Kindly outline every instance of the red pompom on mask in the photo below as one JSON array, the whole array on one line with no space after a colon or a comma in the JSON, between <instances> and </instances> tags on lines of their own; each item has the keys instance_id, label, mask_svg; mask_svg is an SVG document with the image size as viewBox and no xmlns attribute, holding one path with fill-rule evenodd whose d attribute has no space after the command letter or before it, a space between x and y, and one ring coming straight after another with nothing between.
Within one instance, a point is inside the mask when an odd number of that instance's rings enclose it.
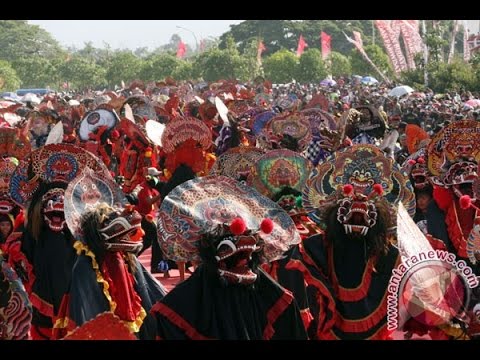
<instances>
[{"instance_id":1,"label":"red pompom on mask","mask_svg":"<svg viewBox=\"0 0 480 360\"><path fill-rule=\"evenodd\" d=\"M261 223L260 227L263 233L268 234L269 234L273 231L274 225L273 221L269 218L265 218Z\"/></svg>"},{"instance_id":2,"label":"red pompom on mask","mask_svg":"<svg viewBox=\"0 0 480 360\"><path fill-rule=\"evenodd\" d=\"M352 185L350 184L345 184L343 188L343 193L347 196L351 196L349 195L353 194L354 189Z\"/></svg>"},{"instance_id":3,"label":"red pompom on mask","mask_svg":"<svg viewBox=\"0 0 480 360\"><path fill-rule=\"evenodd\" d=\"M373 187L373 191L377 193L380 196L384 195L383 194L383 188L381 184L375 184Z\"/></svg>"},{"instance_id":4,"label":"red pompom on mask","mask_svg":"<svg viewBox=\"0 0 480 360\"><path fill-rule=\"evenodd\" d=\"M464 195L460 197L459 201L460 207L464 210L465 210L471 207L472 203L472 200L469 195Z\"/></svg>"},{"instance_id":5,"label":"red pompom on mask","mask_svg":"<svg viewBox=\"0 0 480 360\"><path fill-rule=\"evenodd\" d=\"M425 159L422 157L421 157L417 159L418 163L423 164L425 163Z\"/></svg>"},{"instance_id":6,"label":"red pompom on mask","mask_svg":"<svg viewBox=\"0 0 480 360\"><path fill-rule=\"evenodd\" d=\"M414 164L415 166L416 162L414 159L409 159L408 162L408 164L413 166Z\"/></svg>"},{"instance_id":7,"label":"red pompom on mask","mask_svg":"<svg viewBox=\"0 0 480 360\"><path fill-rule=\"evenodd\" d=\"M112 131L111 136L112 139L116 140L120 138L120 132L116 129Z\"/></svg>"},{"instance_id":8,"label":"red pompom on mask","mask_svg":"<svg viewBox=\"0 0 480 360\"><path fill-rule=\"evenodd\" d=\"M245 222L242 218L238 217L237 216L232 222L230 226L230 230L233 235L239 235L243 234L246 230L247 227L246 226Z\"/></svg>"}]
</instances>

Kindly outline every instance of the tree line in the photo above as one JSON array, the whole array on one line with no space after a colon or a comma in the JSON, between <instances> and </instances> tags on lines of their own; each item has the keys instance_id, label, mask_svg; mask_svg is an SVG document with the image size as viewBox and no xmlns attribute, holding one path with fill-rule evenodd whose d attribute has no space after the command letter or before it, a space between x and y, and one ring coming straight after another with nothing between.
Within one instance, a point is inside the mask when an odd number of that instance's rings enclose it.
<instances>
[{"instance_id":1,"label":"tree line","mask_svg":"<svg viewBox=\"0 0 480 360\"><path fill-rule=\"evenodd\" d=\"M235 78L245 82L261 75L275 83L287 83L294 79L299 82L319 82L327 76L376 75L374 71L358 52L345 38L344 33L358 32L362 34L365 50L374 63L388 76L392 77L393 72L381 40L371 20L311 20L299 21L277 20L248 20L233 26L217 40L209 39L203 43L202 49L187 48L186 58L176 58L176 50L181 38L175 33L168 43L150 51L146 48L139 48L135 50L113 49L107 44L102 48L97 48L87 42L82 49L64 48L45 30L24 20L1 20L0 25L0 91L13 91L18 88L49 87L56 90L73 89L77 90L113 88L133 80L158 81L170 76L177 80L202 79L206 81ZM427 65L431 80L429 87L438 92L454 90L478 88L480 84L480 58L476 55L469 64L457 58L449 65L443 61L444 55L448 51L450 31L454 22L447 20L441 20L431 24L427 20L429 29L427 40L431 54L429 64L423 64L421 57L417 57L417 70L402 73L398 80L420 90L423 86L423 67ZM332 53L326 61L322 60L319 37L322 30L331 36ZM294 54L301 34L309 45L300 58ZM257 49L259 40L263 42L266 48L262 55L261 64L257 61ZM463 31L458 31L456 40L457 54L462 51Z\"/></svg>"}]
</instances>

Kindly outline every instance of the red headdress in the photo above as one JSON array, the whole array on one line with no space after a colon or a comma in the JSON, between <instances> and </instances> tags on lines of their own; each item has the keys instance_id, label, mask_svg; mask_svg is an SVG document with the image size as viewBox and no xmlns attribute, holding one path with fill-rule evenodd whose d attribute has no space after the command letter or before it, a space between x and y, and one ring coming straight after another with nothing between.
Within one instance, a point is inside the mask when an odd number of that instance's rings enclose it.
<instances>
[{"instance_id":1,"label":"red headdress","mask_svg":"<svg viewBox=\"0 0 480 360\"><path fill-rule=\"evenodd\" d=\"M212 143L210 129L201 121L192 117L178 117L168 123L162 135L162 141L163 149L166 154L166 159L165 166L171 174L177 167L183 163L189 166L196 173L207 173L213 164L209 164L207 151L210 147Z\"/></svg>"}]
</instances>

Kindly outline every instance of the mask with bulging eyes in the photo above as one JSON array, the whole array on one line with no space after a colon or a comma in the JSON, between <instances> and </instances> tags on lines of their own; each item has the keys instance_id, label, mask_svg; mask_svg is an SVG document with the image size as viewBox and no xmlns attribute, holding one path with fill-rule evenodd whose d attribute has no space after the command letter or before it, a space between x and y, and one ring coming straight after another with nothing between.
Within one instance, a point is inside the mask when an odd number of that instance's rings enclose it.
<instances>
[{"instance_id":1,"label":"mask with bulging eyes","mask_svg":"<svg viewBox=\"0 0 480 360\"><path fill-rule=\"evenodd\" d=\"M0 214L11 214L15 208L15 204L13 203L8 195L8 193L0 191Z\"/></svg>"},{"instance_id":2,"label":"mask with bulging eyes","mask_svg":"<svg viewBox=\"0 0 480 360\"><path fill-rule=\"evenodd\" d=\"M232 222L230 226L223 225L217 230L220 232L219 237L211 239L212 243L204 243L204 246L209 247L214 250L217 269L218 274L224 283L229 284L236 284L249 285L254 283L257 278L253 258L254 253L258 253L262 248L262 243L258 235L260 231L266 234L270 233L273 229L273 222L269 219L264 219L257 231L247 230L245 221L241 218L237 217Z\"/></svg>"},{"instance_id":3,"label":"mask with bulging eyes","mask_svg":"<svg viewBox=\"0 0 480 360\"><path fill-rule=\"evenodd\" d=\"M106 250L115 252L115 251L136 253L143 247L143 243L142 239L145 234L141 226L142 216L131 206L127 206L121 211L112 211L103 222L99 232L103 238L104 244Z\"/></svg>"},{"instance_id":4,"label":"mask with bulging eyes","mask_svg":"<svg viewBox=\"0 0 480 360\"><path fill-rule=\"evenodd\" d=\"M382 194L382 188L380 184L375 184L372 191L369 196L354 193L353 186L347 184L344 188L345 197L339 200L339 207L337 211L337 220L343 225L346 234L358 234L365 237L370 229L377 223L378 212L374 202L373 198Z\"/></svg>"},{"instance_id":5,"label":"mask with bulging eyes","mask_svg":"<svg viewBox=\"0 0 480 360\"><path fill-rule=\"evenodd\" d=\"M473 161L460 161L451 165L448 169L443 177L443 181L444 185L451 186L459 185L464 184L471 184L478 177L477 172L478 165Z\"/></svg>"},{"instance_id":6,"label":"mask with bulging eyes","mask_svg":"<svg viewBox=\"0 0 480 360\"><path fill-rule=\"evenodd\" d=\"M253 253L258 251L262 248L257 245L257 239L253 236L226 236L216 244L216 252L215 259L217 260L218 272L219 276L224 279L227 283L236 284L251 284L255 282L257 278L257 275L250 266Z\"/></svg>"},{"instance_id":7,"label":"mask with bulging eyes","mask_svg":"<svg viewBox=\"0 0 480 360\"><path fill-rule=\"evenodd\" d=\"M42 211L44 219L46 223L51 230L55 232L61 232L64 228L66 224L64 210L64 189L58 188L54 188L47 191L42 197Z\"/></svg>"}]
</instances>

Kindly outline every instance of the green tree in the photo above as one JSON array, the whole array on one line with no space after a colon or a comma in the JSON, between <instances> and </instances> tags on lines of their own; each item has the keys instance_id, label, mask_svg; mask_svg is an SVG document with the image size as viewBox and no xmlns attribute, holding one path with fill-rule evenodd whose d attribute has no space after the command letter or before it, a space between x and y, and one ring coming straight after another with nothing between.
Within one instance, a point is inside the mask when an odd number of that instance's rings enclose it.
<instances>
[{"instance_id":1,"label":"green tree","mask_svg":"<svg viewBox=\"0 0 480 360\"><path fill-rule=\"evenodd\" d=\"M160 54L153 55L144 61L143 61L141 70L139 74L140 78L145 81L158 81L172 75L180 64L181 61L174 56L165 52Z\"/></svg>"},{"instance_id":2,"label":"green tree","mask_svg":"<svg viewBox=\"0 0 480 360\"><path fill-rule=\"evenodd\" d=\"M274 83L288 83L292 81L295 77L296 73L296 69L298 61L297 57L289 50L284 49L275 53L268 57L263 61L263 65L266 78L270 80Z\"/></svg>"},{"instance_id":3,"label":"green tree","mask_svg":"<svg viewBox=\"0 0 480 360\"><path fill-rule=\"evenodd\" d=\"M60 56L64 53L58 43L47 31L36 25L31 25L25 20L0 20L0 59L6 60L12 62L22 58L38 56L49 58Z\"/></svg>"},{"instance_id":4,"label":"green tree","mask_svg":"<svg viewBox=\"0 0 480 360\"><path fill-rule=\"evenodd\" d=\"M59 72L62 82L69 82L69 87L80 91L88 89L106 87L107 82L105 77L106 73L106 70L98 65L94 61L78 56L74 56L59 66Z\"/></svg>"},{"instance_id":5,"label":"green tree","mask_svg":"<svg viewBox=\"0 0 480 360\"><path fill-rule=\"evenodd\" d=\"M240 55L232 36L228 36L226 40L224 49L213 48L197 56L194 61L192 75L198 78L202 78L207 81L214 81L222 79L239 79L243 81L247 80L249 76L248 71L248 61Z\"/></svg>"},{"instance_id":6,"label":"green tree","mask_svg":"<svg viewBox=\"0 0 480 360\"><path fill-rule=\"evenodd\" d=\"M301 56L296 71L297 75L296 79L300 82L305 83L315 82L319 82L327 76L327 71L321 57L321 52L317 49L309 49L304 52Z\"/></svg>"},{"instance_id":7,"label":"green tree","mask_svg":"<svg viewBox=\"0 0 480 360\"><path fill-rule=\"evenodd\" d=\"M461 58L454 58L454 60L449 64L442 62L432 62L427 65L427 68L429 76L429 87L434 91L440 93L451 91L471 90L478 88L479 79L480 72L472 64L466 63ZM402 82L418 90L423 90L423 68L417 68L419 69L403 72L401 75Z\"/></svg>"},{"instance_id":8,"label":"green tree","mask_svg":"<svg viewBox=\"0 0 480 360\"><path fill-rule=\"evenodd\" d=\"M241 80L245 80L247 64L245 60L240 55L232 53L228 50L213 49L207 53L207 56L203 59L204 67L201 72L203 79L207 81L215 81L221 79L233 79L240 78Z\"/></svg>"},{"instance_id":9,"label":"green tree","mask_svg":"<svg viewBox=\"0 0 480 360\"><path fill-rule=\"evenodd\" d=\"M476 52L471 58L469 62L471 63L474 68L475 69L476 69L480 68L480 52Z\"/></svg>"},{"instance_id":10,"label":"green tree","mask_svg":"<svg viewBox=\"0 0 480 360\"><path fill-rule=\"evenodd\" d=\"M475 89L477 84L478 79L474 69L470 64L466 63L461 59L455 58L450 64L444 63L432 63L429 67L429 76L430 80L429 85L435 92L440 92L468 90Z\"/></svg>"},{"instance_id":11,"label":"green tree","mask_svg":"<svg viewBox=\"0 0 480 360\"><path fill-rule=\"evenodd\" d=\"M182 39L179 35L175 33L171 37L168 43L160 46L153 51L154 54L169 53L175 55L177 51L179 43L183 40ZM191 47L187 44L186 45L186 51L185 56L188 57L193 56L195 53Z\"/></svg>"},{"instance_id":12,"label":"green tree","mask_svg":"<svg viewBox=\"0 0 480 360\"><path fill-rule=\"evenodd\" d=\"M15 60L12 65L21 81L21 86L25 88L43 88L49 86L53 88L57 88L59 82L58 69L59 60L53 60L40 56L32 56L28 57L20 57Z\"/></svg>"},{"instance_id":13,"label":"green tree","mask_svg":"<svg viewBox=\"0 0 480 360\"><path fill-rule=\"evenodd\" d=\"M364 47L365 51L374 64L385 74L388 76L391 76L393 72L387 55L380 46L371 44ZM350 55L350 61L353 73L358 74L363 76L370 75L374 77L378 77L380 76L375 70L356 49L353 49Z\"/></svg>"},{"instance_id":14,"label":"green tree","mask_svg":"<svg viewBox=\"0 0 480 360\"><path fill-rule=\"evenodd\" d=\"M414 89L421 91L425 90L424 81L424 72L423 68L417 67L416 69L412 70L405 71L401 73L400 78L401 83L407 85L411 86Z\"/></svg>"},{"instance_id":15,"label":"green tree","mask_svg":"<svg viewBox=\"0 0 480 360\"><path fill-rule=\"evenodd\" d=\"M6 61L0 59L0 91L14 91L20 87L20 80L15 71L10 64Z\"/></svg>"},{"instance_id":16,"label":"green tree","mask_svg":"<svg viewBox=\"0 0 480 360\"><path fill-rule=\"evenodd\" d=\"M194 78L193 73L193 63L189 61L185 60L181 60L178 65L173 72L171 76L175 79L178 80L190 80Z\"/></svg>"},{"instance_id":17,"label":"green tree","mask_svg":"<svg viewBox=\"0 0 480 360\"><path fill-rule=\"evenodd\" d=\"M247 74L246 75L249 80L252 80L259 76L264 76L262 65L261 67L257 60L258 44L258 39L254 39L244 48L243 58L245 59L246 67Z\"/></svg>"},{"instance_id":18,"label":"green tree","mask_svg":"<svg viewBox=\"0 0 480 360\"><path fill-rule=\"evenodd\" d=\"M263 55L269 55L274 53L283 47L289 49L295 46L294 34L290 31L291 21L285 20L246 20L239 24L229 26L231 30L223 34L220 38L219 48L223 49L227 47L227 41L228 37L232 37L238 46L239 50L242 54L250 42L259 38L262 38L267 49Z\"/></svg>"},{"instance_id":19,"label":"green tree","mask_svg":"<svg viewBox=\"0 0 480 360\"><path fill-rule=\"evenodd\" d=\"M105 42L103 48L98 48L94 47L92 42L85 42L83 49L77 49L73 48L68 50L68 54L73 54L84 58L90 61L92 61L102 66L104 66L108 63L109 59L113 52L109 44Z\"/></svg>"},{"instance_id":20,"label":"green tree","mask_svg":"<svg viewBox=\"0 0 480 360\"><path fill-rule=\"evenodd\" d=\"M138 47L140 48L136 48L134 52L134 55L140 58L144 58L148 57L150 53L148 49L148 47Z\"/></svg>"},{"instance_id":21,"label":"green tree","mask_svg":"<svg viewBox=\"0 0 480 360\"><path fill-rule=\"evenodd\" d=\"M448 39L443 36L448 36L447 30L448 24L437 20L432 20L427 22L427 32L424 38L429 50L429 62L439 62L444 61L444 55L448 48L449 43Z\"/></svg>"},{"instance_id":22,"label":"green tree","mask_svg":"<svg viewBox=\"0 0 480 360\"><path fill-rule=\"evenodd\" d=\"M121 50L113 53L110 58L108 67L106 73L106 78L108 85L112 88L116 85L120 85L122 81L128 83L138 78L140 72L142 68L142 60L134 55L131 51L127 50Z\"/></svg>"},{"instance_id":23,"label":"green tree","mask_svg":"<svg viewBox=\"0 0 480 360\"><path fill-rule=\"evenodd\" d=\"M199 79L203 78L203 70L205 66L205 63L208 58L213 50L218 48L215 47L196 55L193 59L192 64L192 70L191 74L193 79Z\"/></svg>"},{"instance_id":24,"label":"green tree","mask_svg":"<svg viewBox=\"0 0 480 360\"><path fill-rule=\"evenodd\" d=\"M330 74L335 77L346 76L352 75L352 69L349 58L341 54L342 53L332 51L327 59L327 68Z\"/></svg>"},{"instance_id":25,"label":"green tree","mask_svg":"<svg viewBox=\"0 0 480 360\"><path fill-rule=\"evenodd\" d=\"M228 36L232 36L237 44L242 53L246 46L254 39L262 38L267 49L264 55L268 56L284 48L292 51L296 49L300 34L303 35L310 48L320 48L320 35L322 30L331 36L331 43L332 49L345 55L349 54L353 47L346 39L343 33L344 32L351 36L352 31L357 31L361 33L365 45L372 44L372 36L375 30L372 26L372 20L308 20L300 21L278 20L248 20L236 25L232 25L229 31L223 34L220 38L220 47L225 49L225 41ZM376 36L378 39L378 31Z\"/></svg>"}]
</instances>

